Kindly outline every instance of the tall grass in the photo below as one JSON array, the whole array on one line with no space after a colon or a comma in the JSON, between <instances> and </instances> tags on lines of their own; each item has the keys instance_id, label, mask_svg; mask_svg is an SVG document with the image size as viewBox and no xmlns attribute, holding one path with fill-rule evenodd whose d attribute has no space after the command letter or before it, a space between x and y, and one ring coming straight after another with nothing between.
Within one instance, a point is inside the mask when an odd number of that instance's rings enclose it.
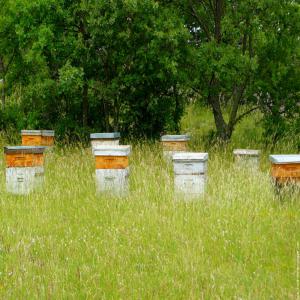
<instances>
[{"instance_id":1,"label":"tall grass","mask_svg":"<svg viewBox=\"0 0 300 300\"><path fill-rule=\"evenodd\" d=\"M131 191L127 198L121 199L95 193L94 164L91 150L82 147L58 148L46 155L46 183L43 190L26 196L13 196L5 192L5 165L1 156L0 181L1 198L0 203L0 298L6 299L208 299L297 299L297 254L300 250L300 192L287 190L281 197L277 196L269 175L269 164L264 152L260 171L248 171L233 164L230 148L214 149L210 153L207 191L203 198L190 202L175 200L173 193L172 166L165 161L157 144L140 143L134 146L130 161L131 169L130 181ZM205 149L203 145L193 142L191 147L196 150Z\"/></svg>"}]
</instances>

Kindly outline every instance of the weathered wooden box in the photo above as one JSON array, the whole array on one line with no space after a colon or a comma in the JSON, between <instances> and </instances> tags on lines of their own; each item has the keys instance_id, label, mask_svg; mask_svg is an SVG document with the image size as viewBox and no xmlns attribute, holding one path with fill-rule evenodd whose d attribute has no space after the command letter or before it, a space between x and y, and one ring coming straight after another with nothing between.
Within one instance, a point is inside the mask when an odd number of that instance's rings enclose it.
<instances>
[{"instance_id":1,"label":"weathered wooden box","mask_svg":"<svg viewBox=\"0 0 300 300\"><path fill-rule=\"evenodd\" d=\"M96 188L97 192L110 192L116 195L120 196L124 196L128 193L129 180L129 157L131 150L131 146L107 145L103 145L101 146L97 146L93 151L95 157L96 177Z\"/></svg>"},{"instance_id":2,"label":"weathered wooden box","mask_svg":"<svg viewBox=\"0 0 300 300\"><path fill-rule=\"evenodd\" d=\"M161 137L161 142L163 149L164 156L168 158L172 158L172 155L178 152L183 152L188 151L188 143L190 139L190 135L165 135Z\"/></svg>"},{"instance_id":3,"label":"weathered wooden box","mask_svg":"<svg viewBox=\"0 0 300 300\"><path fill-rule=\"evenodd\" d=\"M44 179L44 155L45 147L29 146L17 146L15 147L5 147L4 149L6 164L6 187L8 192L15 194L27 194L42 186Z\"/></svg>"},{"instance_id":4,"label":"weathered wooden box","mask_svg":"<svg viewBox=\"0 0 300 300\"><path fill-rule=\"evenodd\" d=\"M22 139L22 145L25 146L42 146L42 130L23 130L21 131Z\"/></svg>"},{"instance_id":5,"label":"weathered wooden box","mask_svg":"<svg viewBox=\"0 0 300 300\"><path fill-rule=\"evenodd\" d=\"M233 153L235 157L235 162L237 165L251 168L255 169L259 168L260 158L260 152L259 150L241 149L235 149L233 152Z\"/></svg>"},{"instance_id":6,"label":"weathered wooden box","mask_svg":"<svg viewBox=\"0 0 300 300\"><path fill-rule=\"evenodd\" d=\"M300 183L300 154L291 154L287 155L270 155L269 157L272 165L271 168L271 174L276 183L283 184L291 182L296 183Z\"/></svg>"},{"instance_id":7,"label":"weathered wooden box","mask_svg":"<svg viewBox=\"0 0 300 300\"><path fill-rule=\"evenodd\" d=\"M98 147L98 146L107 145L119 145L120 135L120 133L118 132L113 132L111 133L96 133L90 134L90 138L92 147L94 149Z\"/></svg>"},{"instance_id":8,"label":"weathered wooden box","mask_svg":"<svg viewBox=\"0 0 300 300\"><path fill-rule=\"evenodd\" d=\"M45 146L50 147L54 146L54 141L55 131L51 130L42 130L42 146Z\"/></svg>"},{"instance_id":9,"label":"weathered wooden box","mask_svg":"<svg viewBox=\"0 0 300 300\"><path fill-rule=\"evenodd\" d=\"M46 146L50 147L54 145L54 136L55 134L53 130L23 130L21 131L22 139L22 145L25 146Z\"/></svg>"},{"instance_id":10,"label":"weathered wooden box","mask_svg":"<svg viewBox=\"0 0 300 300\"><path fill-rule=\"evenodd\" d=\"M175 153L173 156L174 176L174 180L175 194L184 196L186 198L195 198L202 195L205 191L205 187L207 179L207 171L208 153L193 153L184 152L180 153Z\"/></svg>"}]
</instances>

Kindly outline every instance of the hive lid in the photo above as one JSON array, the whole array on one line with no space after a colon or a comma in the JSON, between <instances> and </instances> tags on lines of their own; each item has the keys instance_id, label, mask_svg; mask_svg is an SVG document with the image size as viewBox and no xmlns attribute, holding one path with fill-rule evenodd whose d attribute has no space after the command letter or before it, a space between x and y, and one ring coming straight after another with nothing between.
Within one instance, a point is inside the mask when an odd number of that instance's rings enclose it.
<instances>
[{"instance_id":1,"label":"hive lid","mask_svg":"<svg viewBox=\"0 0 300 300\"><path fill-rule=\"evenodd\" d=\"M93 139L115 139L120 138L120 133L118 132L113 132L111 133L94 133L90 134L90 138Z\"/></svg>"},{"instance_id":2,"label":"hive lid","mask_svg":"<svg viewBox=\"0 0 300 300\"><path fill-rule=\"evenodd\" d=\"M7 154L13 153L20 154L26 153L31 154L36 154L43 153L46 149L46 147L38 146L6 146L8 147L4 147L4 153Z\"/></svg>"},{"instance_id":3,"label":"hive lid","mask_svg":"<svg viewBox=\"0 0 300 300\"><path fill-rule=\"evenodd\" d=\"M208 153L204 153L188 152L178 152L173 155L173 161L181 161L179 160L186 161L207 161L208 159Z\"/></svg>"},{"instance_id":4,"label":"hive lid","mask_svg":"<svg viewBox=\"0 0 300 300\"><path fill-rule=\"evenodd\" d=\"M42 130L42 135L45 136L54 136L55 135L55 131L53 130Z\"/></svg>"},{"instance_id":5,"label":"hive lid","mask_svg":"<svg viewBox=\"0 0 300 300\"><path fill-rule=\"evenodd\" d=\"M42 130L21 130L21 134L24 135L38 135L36 136L42 135Z\"/></svg>"},{"instance_id":6,"label":"hive lid","mask_svg":"<svg viewBox=\"0 0 300 300\"><path fill-rule=\"evenodd\" d=\"M188 141L190 140L190 136L188 135L165 135L161 137L161 141Z\"/></svg>"},{"instance_id":7,"label":"hive lid","mask_svg":"<svg viewBox=\"0 0 300 300\"><path fill-rule=\"evenodd\" d=\"M260 152L259 150L245 149L236 149L233 151L234 155L236 155L243 156L241 155L250 156L259 156Z\"/></svg>"},{"instance_id":8,"label":"hive lid","mask_svg":"<svg viewBox=\"0 0 300 300\"><path fill-rule=\"evenodd\" d=\"M93 150L94 157L95 156L129 156L131 151L131 146L127 145L102 145L100 146L96 146Z\"/></svg>"},{"instance_id":9,"label":"hive lid","mask_svg":"<svg viewBox=\"0 0 300 300\"><path fill-rule=\"evenodd\" d=\"M288 164L293 163L300 164L300 154L288 154L286 155L270 155L269 157L272 163L277 164Z\"/></svg>"}]
</instances>

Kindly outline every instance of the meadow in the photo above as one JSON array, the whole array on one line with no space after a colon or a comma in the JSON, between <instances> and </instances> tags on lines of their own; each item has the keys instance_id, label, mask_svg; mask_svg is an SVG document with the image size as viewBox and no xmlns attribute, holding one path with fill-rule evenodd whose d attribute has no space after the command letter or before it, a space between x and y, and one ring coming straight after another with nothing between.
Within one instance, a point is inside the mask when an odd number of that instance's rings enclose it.
<instances>
[{"instance_id":1,"label":"meadow","mask_svg":"<svg viewBox=\"0 0 300 300\"><path fill-rule=\"evenodd\" d=\"M192 133L191 149L197 151L209 151L208 182L206 194L200 199L189 202L174 198L173 189L172 165L165 161L158 143L135 141L131 158L130 193L126 198L121 199L95 193L94 160L90 148L83 145L58 146L46 155L45 175L46 183L43 190L26 196L14 196L5 192L5 164L1 153L0 169L0 299L299 299L300 253L300 190L286 189L278 196L270 177L268 155L272 153L292 153L298 150L292 141L283 141L273 149L263 148L263 136L259 116L251 116L240 123L229 145L207 147L204 137L213 127L212 117L208 111L191 107L182 120L182 131ZM231 150L243 147L263 149L260 171L251 171L235 166ZM7 138L2 136L1 146L8 144Z\"/></svg>"}]
</instances>

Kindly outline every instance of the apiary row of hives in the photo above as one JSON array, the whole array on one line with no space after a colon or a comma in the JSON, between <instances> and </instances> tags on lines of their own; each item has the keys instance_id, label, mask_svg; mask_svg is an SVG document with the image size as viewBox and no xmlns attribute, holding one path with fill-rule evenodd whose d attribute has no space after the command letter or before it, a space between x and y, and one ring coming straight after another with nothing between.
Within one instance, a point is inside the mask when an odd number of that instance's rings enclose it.
<instances>
[{"instance_id":1,"label":"apiary row of hives","mask_svg":"<svg viewBox=\"0 0 300 300\"><path fill-rule=\"evenodd\" d=\"M6 178L7 190L12 193L21 194L26 194L43 185L44 171L44 154L46 147L54 145L54 131L44 130L24 130L22 133L22 146L8 147L4 149L6 157ZM114 133L95 133L90 135L92 149L95 161L96 188L98 192L103 192L108 191L120 196L128 194L129 189L129 178L130 174L129 159L131 148L129 145L119 145L120 133L116 132ZM176 195L181 195L187 198L196 198L204 193L207 180L208 160L208 153L192 152L188 152L188 144L190 137L187 135L167 135L161 137L161 142L165 157L173 162L174 178L174 189ZM290 182L300 182L300 155L296 154L294 155L270 155L272 166L271 174L277 184L284 184ZM242 149L234 150L235 161L241 166L259 170L260 151L256 150Z\"/></svg>"}]
</instances>

